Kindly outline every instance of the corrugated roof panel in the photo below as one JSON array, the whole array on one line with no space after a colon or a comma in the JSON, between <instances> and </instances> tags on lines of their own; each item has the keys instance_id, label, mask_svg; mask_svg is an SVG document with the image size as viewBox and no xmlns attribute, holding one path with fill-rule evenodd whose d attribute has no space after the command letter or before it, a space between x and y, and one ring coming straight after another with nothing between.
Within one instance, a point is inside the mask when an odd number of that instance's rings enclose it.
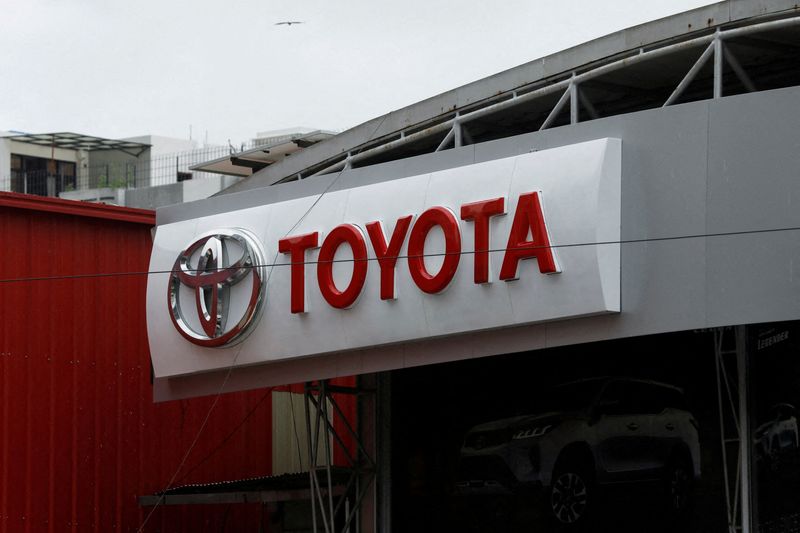
<instances>
[{"instance_id":1,"label":"corrugated roof panel","mask_svg":"<svg viewBox=\"0 0 800 533\"><path fill-rule=\"evenodd\" d=\"M2 391L0 410L0 529L8 531L136 531L149 510L138 507L136 496L163 490L195 438L213 399L153 404L145 323L145 275L69 278L14 282L19 278L69 276L97 273L147 270L151 244L150 225L56 212L46 209L8 207L0 202L0 237L8 248L0 269L0 380ZM188 484L271 473L271 399L262 391L221 396L206 428L175 481ZM146 531L196 531L215 527L224 519L219 509L175 508L157 510ZM260 518L260 506L247 506L227 517L229 527L255 529Z\"/></svg>"}]
</instances>

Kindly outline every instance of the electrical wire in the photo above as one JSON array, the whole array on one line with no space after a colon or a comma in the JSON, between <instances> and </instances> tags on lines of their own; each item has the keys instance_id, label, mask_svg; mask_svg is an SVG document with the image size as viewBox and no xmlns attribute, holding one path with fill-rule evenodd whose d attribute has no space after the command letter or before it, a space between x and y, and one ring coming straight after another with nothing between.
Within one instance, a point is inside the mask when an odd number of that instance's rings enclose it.
<instances>
[{"instance_id":1,"label":"electrical wire","mask_svg":"<svg viewBox=\"0 0 800 533\"><path fill-rule=\"evenodd\" d=\"M764 234L794 231L800 231L800 226L735 231L633 239L626 239L592 242L525 246L515 249L560 249L593 246L635 244L706 238ZM238 359L241 348L235 355L194 439L185 453L173 475L137 531L141 533L155 511L163 501L167 491L172 487L203 432L227 384ZM173 274L174 270L115 272L0 279L0 284L42 281L75 280L100 278L165 274ZM236 428L228 435L208 454L182 476L180 480L184 479L217 452L235 434L254 412L254 407ZM315 201L287 232L285 236L290 234L308 215L339 178L345 169L342 169ZM287 262L277 262L277 251L272 263L253 265L249 268L288 266L301 264L308 265L323 263L319 261ZM439 257L451 255L472 255L477 251L458 251L460 252L420 254L424 257ZM335 259L324 263L337 263L361 261L377 261L378 257L369 257L365 259ZM494 248L480 251L483 253L496 253L505 252L509 248ZM406 259L420 257L420 255L399 255L387 257L393 259ZM260 404L273 389L269 389L255 407ZM296 422L292 416L293 428L297 439ZM269 283L273 271L271 269L265 284ZM299 453L299 438L297 442Z\"/></svg>"},{"instance_id":2,"label":"electrical wire","mask_svg":"<svg viewBox=\"0 0 800 533\"><path fill-rule=\"evenodd\" d=\"M789 227L696 234L690 234L674 236L656 237L577 243L523 246L513 249L517 250L560 249L595 246L636 244L707 238L764 234L795 231L800 231L800 226ZM42 281L74 280L111 277L140 276L177 273L176 269L175 270L129 271L51 276L40 276L0 279L0 284ZM298 265L311 265L323 263L347 263L361 261L374 262L380 259L376 257L368 257L364 259L335 259L328 261L276 262L252 265L242 268L267 268ZM407 255L387 256L381 259L401 259L439 257L458 255L474 255L479 251L468 250L468 251L434 253L428 253L416 255ZM500 253L510 250L505 248L492 248L478 252L482 253ZM205 271L225 270L223 266L216 269L209 269Z\"/></svg>"},{"instance_id":3,"label":"electrical wire","mask_svg":"<svg viewBox=\"0 0 800 533\"><path fill-rule=\"evenodd\" d=\"M248 411L244 417L214 448L194 465L185 472L176 482L176 484L181 482L187 478L192 473L222 449L223 446L230 440L255 412L266 399L273 391L276 387L267 387L265 392L254 406Z\"/></svg>"},{"instance_id":4,"label":"electrical wire","mask_svg":"<svg viewBox=\"0 0 800 533\"><path fill-rule=\"evenodd\" d=\"M136 533L142 533L146 524L163 501L167 491L172 487L178 474L182 468L191 452L196 445L213 412L236 365L241 351L241 346L236 352L226 373L224 379L216 393L213 402L208 411L201 425L195 438L184 455L179 465L166 487L160 494L156 502L138 529ZM285 233L284 237L288 236L308 215L314 208L322 198L339 179L344 172L348 168L348 164L344 166L319 195L315 201L307 209L293 226ZM367 139L368 143L383 124L386 117L385 115ZM265 286L267 286L275 269L271 269L265 281ZM277 263L277 257L279 252L276 251L273 263Z\"/></svg>"},{"instance_id":5,"label":"electrical wire","mask_svg":"<svg viewBox=\"0 0 800 533\"><path fill-rule=\"evenodd\" d=\"M167 485L160 493L158 499L151 509L138 529L136 533L142 533L146 525L156 510L160 505L166 495L166 493L173 485L178 474L183 467L191 452L196 445L209 420L211 415L219 400L235 365L235 361L241 350L238 350L234 360L229 368L221 385L196 435L191 444L183 456L178 466Z\"/></svg>"},{"instance_id":6,"label":"electrical wire","mask_svg":"<svg viewBox=\"0 0 800 533\"><path fill-rule=\"evenodd\" d=\"M291 390L287 392L289 400L292 420L292 426L295 439L298 456L298 463L302 469L302 452L300 444L300 439L297 427L295 411L293 399L293 394L294 394Z\"/></svg>"},{"instance_id":7,"label":"electrical wire","mask_svg":"<svg viewBox=\"0 0 800 533\"><path fill-rule=\"evenodd\" d=\"M540 249L549 248L553 249L592 246L633 244L640 243L647 243L706 238L762 234L800 230L800 226L776 228L685 235L604 241L584 243L555 244L547 246L527 246L521 248L528 249ZM163 500L165 493L171 487L203 431L227 383L238 358L238 351L227 371L225 377L203 422L195 438L180 463L175 473L146 518L139 530L141 532L149 519ZM41 281L61 279L76 279L98 277L161 274L173 274L172 270L159 271L133 272L95 274L31 278L3 279L0 283L31 281ZM344 168L316 200L286 234L290 233L300 224L342 173ZM477 253L474 251L459 251L461 252L423 254L424 257L438 257L450 255L465 255ZM287 266L301 264L300 262L280 263L276 261L278 253L271 264L253 265L252 268L265 267ZM488 253L505 252L508 248L495 248L484 251ZM356 262L354 258L328 261L332 263L345 262ZM395 259L420 257L407 255L398 255ZM318 261L303 261L304 265L321 263ZM292 416L293 429L297 435L296 422ZM270 270L270 274L265 283L267 285L274 270ZM366 261L377 261L377 258L367 258ZM299 438L297 444L299 449Z\"/></svg>"}]
</instances>

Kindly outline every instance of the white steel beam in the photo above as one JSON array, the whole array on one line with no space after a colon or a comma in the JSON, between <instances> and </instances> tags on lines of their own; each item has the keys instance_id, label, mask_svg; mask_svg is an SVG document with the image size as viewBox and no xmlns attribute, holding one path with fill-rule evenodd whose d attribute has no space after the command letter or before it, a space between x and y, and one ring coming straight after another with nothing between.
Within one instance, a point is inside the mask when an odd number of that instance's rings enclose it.
<instances>
[{"instance_id":1,"label":"white steel beam","mask_svg":"<svg viewBox=\"0 0 800 533\"><path fill-rule=\"evenodd\" d=\"M613 61L586 71L571 78L565 77L556 81L543 80L532 84L539 87L523 94L517 94L524 88L516 88L511 98L494 103L489 103L485 106L452 118L434 124L429 127L404 135L401 131L399 138L354 154L351 162L355 164L360 161L399 147L452 129L454 123L457 119L463 124L525 103L547 95L568 89L571 83L581 83L630 66L662 57L684 50L706 45L710 45L703 54L706 60L714 51L714 39L723 40L778 29L800 25L800 15L795 17L758 23L728 30L720 30L714 34L705 35L645 51L639 48L630 51L628 56ZM343 168L344 162L338 161L311 175L327 174ZM671 104L678 95L673 94L666 105ZM397 136L399 132L393 132L389 136ZM413 128L418 128L420 124L415 124Z\"/></svg>"}]
</instances>

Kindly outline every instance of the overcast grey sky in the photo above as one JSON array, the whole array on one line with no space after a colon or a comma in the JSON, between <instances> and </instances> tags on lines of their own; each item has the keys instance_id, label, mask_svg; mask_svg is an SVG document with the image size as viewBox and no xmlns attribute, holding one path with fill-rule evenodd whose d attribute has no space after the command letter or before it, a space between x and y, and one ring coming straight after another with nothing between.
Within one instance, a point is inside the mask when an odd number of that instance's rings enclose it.
<instances>
[{"instance_id":1,"label":"overcast grey sky","mask_svg":"<svg viewBox=\"0 0 800 533\"><path fill-rule=\"evenodd\" d=\"M209 142L244 141L265 130L302 126L340 130L463 84L623 28L711 3L703 0L463 0L448 2L433 0L381 1L377 0L0 0L0 130L14 129L30 132L70 131L112 137L154 134L187 138L192 124L195 139L202 139L207 130ZM304 21L301 25L275 26L276 21Z\"/></svg>"}]
</instances>

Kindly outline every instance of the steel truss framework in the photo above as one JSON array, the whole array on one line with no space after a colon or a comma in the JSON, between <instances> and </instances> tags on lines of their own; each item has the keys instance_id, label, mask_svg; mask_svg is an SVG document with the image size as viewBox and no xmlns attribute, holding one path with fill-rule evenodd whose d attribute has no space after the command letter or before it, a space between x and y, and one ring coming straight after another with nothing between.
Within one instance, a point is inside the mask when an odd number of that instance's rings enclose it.
<instances>
[{"instance_id":1,"label":"steel truss framework","mask_svg":"<svg viewBox=\"0 0 800 533\"><path fill-rule=\"evenodd\" d=\"M292 181L348 169L359 163L369 164L369 159L384 156L391 151L428 138L445 135L434 151L439 151L449 147L458 147L472 142L467 124L540 99L549 98L560 93L560 97L538 129L543 130L551 127L568 104L571 124L579 123L581 107L592 119L600 117L594 105L581 89L582 84L596 80L600 77L639 64L702 47L703 51L661 106L665 107L676 103L706 64L713 59L713 98L723 97L723 68L726 63L748 92L759 90L731 49L724 43L735 38L745 38L754 34L800 26L800 14L794 12L791 17L750 23L749 25L727 29L717 28L714 32L677 42L672 41L631 50L624 54L613 56L604 62L596 62L584 69L577 69L506 92L445 116L441 116L424 123L416 124L399 131L354 147L344 154L331 157L303 171L280 179L276 183Z\"/></svg>"},{"instance_id":2,"label":"steel truss framework","mask_svg":"<svg viewBox=\"0 0 800 533\"><path fill-rule=\"evenodd\" d=\"M714 329L715 358L719 420L725 495L728 524L728 533L748 533L752 532L751 461L751 441L749 437L748 383L749 377L749 369L747 347L746 326L739 326Z\"/></svg>"},{"instance_id":3,"label":"steel truss framework","mask_svg":"<svg viewBox=\"0 0 800 533\"><path fill-rule=\"evenodd\" d=\"M361 526L360 513L367 497L374 490L377 467L375 460L362 439L360 428L354 428L337 402L335 395L348 394L361 398L366 395L374 398L374 390L357 387L345 387L332 385L326 380L306 383L304 392L306 427L308 438L308 452L313 533L358 532ZM345 485L337 485L335 481L337 467L333 466L333 451L337 447L346 458L348 475ZM333 422L334 415L341 423L345 434L337 430ZM348 439L354 443L354 451L345 443Z\"/></svg>"},{"instance_id":4,"label":"steel truss framework","mask_svg":"<svg viewBox=\"0 0 800 533\"><path fill-rule=\"evenodd\" d=\"M366 395L375 401L375 389L370 389L333 386L326 381L306 383L305 393L311 504L314 533L322 532L326 533L360 531L359 512L377 480L378 465L362 439L363 433L349 423L333 394L352 394L362 397ZM754 520L751 484L753 477L751 461L752 453L750 440L748 383L750 383L746 325L716 328L713 332L721 452L728 533L751 533ZM349 478L344 486L336 484L335 468L332 461L334 444L343 450L349 464ZM333 413L343 421L345 437L336 430L332 418ZM355 441L355 453L349 450L345 442L346 437Z\"/></svg>"}]
</instances>

